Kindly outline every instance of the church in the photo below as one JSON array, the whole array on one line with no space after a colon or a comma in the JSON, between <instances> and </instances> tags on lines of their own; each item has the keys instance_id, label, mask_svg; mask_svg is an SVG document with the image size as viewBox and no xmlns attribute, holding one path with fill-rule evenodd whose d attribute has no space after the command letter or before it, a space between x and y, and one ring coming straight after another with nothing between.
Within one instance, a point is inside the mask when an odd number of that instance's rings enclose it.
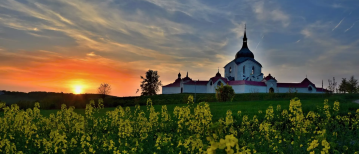
<instances>
[{"instance_id":1,"label":"church","mask_svg":"<svg viewBox=\"0 0 359 154\"><path fill-rule=\"evenodd\" d=\"M255 60L254 55L250 50L247 45L246 28L244 32L243 43L242 48L237 52L234 59L224 66L224 75L218 72L212 77L207 80L192 80L188 75L188 71L186 77L182 78L179 72L178 77L173 83L163 86L162 87L162 94L190 93L215 93L216 87L222 84L229 85L233 88L235 93L285 93L289 92L306 93L323 93L327 90L320 88L316 87L308 78L303 79L300 83L280 83L270 74L264 76L262 72L262 66L259 62Z\"/></svg>"}]
</instances>

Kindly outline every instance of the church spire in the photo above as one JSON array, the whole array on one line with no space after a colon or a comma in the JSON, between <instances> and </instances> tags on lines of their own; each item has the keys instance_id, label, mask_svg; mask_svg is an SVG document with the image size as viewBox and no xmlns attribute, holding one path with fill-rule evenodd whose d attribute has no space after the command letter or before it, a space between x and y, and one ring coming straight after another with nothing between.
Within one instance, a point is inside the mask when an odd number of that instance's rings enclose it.
<instances>
[{"instance_id":1,"label":"church spire","mask_svg":"<svg viewBox=\"0 0 359 154\"><path fill-rule=\"evenodd\" d=\"M186 77L188 77L188 70L187 73Z\"/></svg>"},{"instance_id":2,"label":"church spire","mask_svg":"<svg viewBox=\"0 0 359 154\"><path fill-rule=\"evenodd\" d=\"M244 33L243 42L242 48L248 48L247 43L246 30L246 23L245 25L245 29Z\"/></svg>"}]
</instances>

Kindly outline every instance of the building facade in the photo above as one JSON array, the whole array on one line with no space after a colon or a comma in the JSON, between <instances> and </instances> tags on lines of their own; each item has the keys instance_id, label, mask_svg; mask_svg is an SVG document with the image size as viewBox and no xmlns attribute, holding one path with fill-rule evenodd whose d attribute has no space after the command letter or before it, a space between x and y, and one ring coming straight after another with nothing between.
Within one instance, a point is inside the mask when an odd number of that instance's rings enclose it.
<instances>
[{"instance_id":1,"label":"building facade","mask_svg":"<svg viewBox=\"0 0 359 154\"><path fill-rule=\"evenodd\" d=\"M207 80L202 81L198 80L192 80L188 75L188 71L186 77L182 78L179 72L178 77L173 83L163 86L162 87L162 94L189 93L214 93L217 86L221 84L227 85L231 85L235 92L236 93L285 93L289 92L308 93L324 93L326 89L318 88L309 79L305 78L302 82L298 83L278 83L276 79L270 73L268 76L264 76L262 72L262 66L259 62L254 59L254 55L248 48L247 44L246 29L244 32L243 43L242 47L236 54L234 59L226 65L224 67L224 77L218 72L212 77Z\"/></svg>"}]
</instances>

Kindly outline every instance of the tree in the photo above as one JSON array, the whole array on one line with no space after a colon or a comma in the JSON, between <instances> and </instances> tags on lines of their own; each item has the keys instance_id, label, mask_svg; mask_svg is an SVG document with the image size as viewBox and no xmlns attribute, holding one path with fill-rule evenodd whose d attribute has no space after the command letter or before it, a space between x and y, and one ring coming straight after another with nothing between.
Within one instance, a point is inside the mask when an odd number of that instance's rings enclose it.
<instances>
[{"instance_id":1,"label":"tree","mask_svg":"<svg viewBox=\"0 0 359 154\"><path fill-rule=\"evenodd\" d=\"M328 79L328 85L329 83L328 88L328 90L331 92L329 93L334 93L337 85L337 82L335 81L335 77L333 77L333 80Z\"/></svg>"},{"instance_id":2,"label":"tree","mask_svg":"<svg viewBox=\"0 0 359 154\"><path fill-rule=\"evenodd\" d=\"M159 81L159 77L160 77L157 73L157 71L149 70L146 73L146 77L141 76L141 80L142 78L143 80L141 84L142 93L141 94L142 96L146 96L157 95L155 94L159 91L159 87L162 86L161 81Z\"/></svg>"},{"instance_id":3,"label":"tree","mask_svg":"<svg viewBox=\"0 0 359 154\"><path fill-rule=\"evenodd\" d=\"M347 91L347 86L348 84L346 78L342 78L342 80L339 86L339 91L343 93L346 93Z\"/></svg>"},{"instance_id":4,"label":"tree","mask_svg":"<svg viewBox=\"0 0 359 154\"><path fill-rule=\"evenodd\" d=\"M358 82L357 79L354 78L354 76L350 76L352 77L348 80L348 85L347 89L348 87L348 92L351 93L356 93L357 91Z\"/></svg>"},{"instance_id":5,"label":"tree","mask_svg":"<svg viewBox=\"0 0 359 154\"><path fill-rule=\"evenodd\" d=\"M235 95L234 91L232 87L233 86L227 85L224 86L222 82L220 86L219 87L218 85L216 89L215 88L216 93L216 97L217 101L224 102L228 101L232 101Z\"/></svg>"},{"instance_id":6,"label":"tree","mask_svg":"<svg viewBox=\"0 0 359 154\"><path fill-rule=\"evenodd\" d=\"M106 83L102 83L98 89L98 93L101 94L101 95L103 99L107 96L105 95L109 95L111 91L111 86L110 85Z\"/></svg>"},{"instance_id":7,"label":"tree","mask_svg":"<svg viewBox=\"0 0 359 154\"><path fill-rule=\"evenodd\" d=\"M339 86L339 91L346 93L354 93L358 92L358 83L357 79L354 78L354 76L350 76L352 77L348 80L345 78L343 78L341 84Z\"/></svg>"}]
</instances>

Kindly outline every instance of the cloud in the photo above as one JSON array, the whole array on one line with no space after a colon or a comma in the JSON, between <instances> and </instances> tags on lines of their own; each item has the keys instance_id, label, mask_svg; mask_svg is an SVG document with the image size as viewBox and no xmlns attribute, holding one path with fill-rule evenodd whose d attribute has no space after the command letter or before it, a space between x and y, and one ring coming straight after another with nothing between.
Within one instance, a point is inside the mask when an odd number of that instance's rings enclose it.
<instances>
[{"instance_id":1,"label":"cloud","mask_svg":"<svg viewBox=\"0 0 359 154\"><path fill-rule=\"evenodd\" d=\"M333 31L340 25L345 18L345 17L331 30Z\"/></svg>"},{"instance_id":2,"label":"cloud","mask_svg":"<svg viewBox=\"0 0 359 154\"><path fill-rule=\"evenodd\" d=\"M257 1L259 2L255 2L252 6L253 8L253 12L256 13L257 19L264 21L268 20L277 21L281 22L283 27L287 27L290 23L290 19L288 15L285 13L279 8L273 7L274 6L269 6L270 4L264 2L266 1ZM266 3L266 7L265 5Z\"/></svg>"},{"instance_id":3,"label":"cloud","mask_svg":"<svg viewBox=\"0 0 359 154\"><path fill-rule=\"evenodd\" d=\"M312 36L311 32L307 29L303 29L301 32L301 35L302 33L305 37L309 37Z\"/></svg>"},{"instance_id":4,"label":"cloud","mask_svg":"<svg viewBox=\"0 0 359 154\"><path fill-rule=\"evenodd\" d=\"M261 39L258 43L255 49L257 49L257 48L262 40L263 40L264 36L264 34Z\"/></svg>"},{"instance_id":5,"label":"cloud","mask_svg":"<svg viewBox=\"0 0 359 154\"><path fill-rule=\"evenodd\" d=\"M359 21L359 20L357 21L355 21L349 28L344 31L345 32L349 31L355 24L355 23Z\"/></svg>"},{"instance_id":6,"label":"cloud","mask_svg":"<svg viewBox=\"0 0 359 154\"><path fill-rule=\"evenodd\" d=\"M93 56L92 57L97 55L93 52L91 52L85 55L89 56Z\"/></svg>"}]
</instances>

